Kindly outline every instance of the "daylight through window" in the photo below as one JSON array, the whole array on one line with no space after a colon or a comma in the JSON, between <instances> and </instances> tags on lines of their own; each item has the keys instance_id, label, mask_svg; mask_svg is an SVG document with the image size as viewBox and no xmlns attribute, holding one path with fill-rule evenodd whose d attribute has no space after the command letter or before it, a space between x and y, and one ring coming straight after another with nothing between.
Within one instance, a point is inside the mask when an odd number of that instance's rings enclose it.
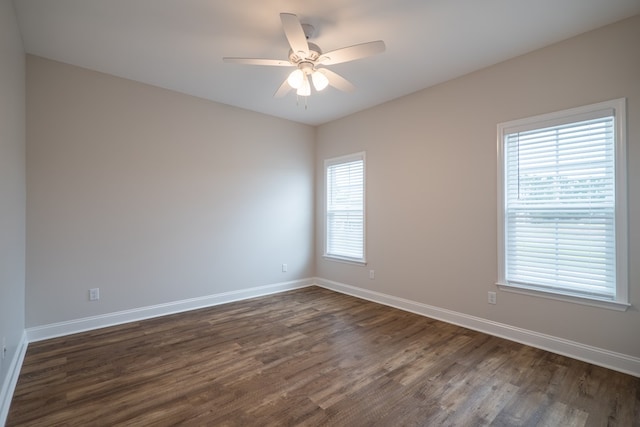
<instances>
[{"instance_id":1,"label":"daylight through window","mask_svg":"<svg viewBox=\"0 0 640 427\"><path fill-rule=\"evenodd\" d=\"M501 284L521 288L600 300L626 302L626 215L623 129L624 99L499 125L501 165L500 231L501 251Z\"/></svg>"},{"instance_id":2,"label":"daylight through window","mask_svg":"<svg viewBox=\"0 0 640 427\"><path fill-rule=\"evenodd\" d=\"M348 261L364 263L365 259L364 243L365 217L364 213L365 179L365 165L364 152L352 155L325 161L326 184L326 207L325 212L326 218L325 257L335 258Z\"/></svg>"}]
</instances>

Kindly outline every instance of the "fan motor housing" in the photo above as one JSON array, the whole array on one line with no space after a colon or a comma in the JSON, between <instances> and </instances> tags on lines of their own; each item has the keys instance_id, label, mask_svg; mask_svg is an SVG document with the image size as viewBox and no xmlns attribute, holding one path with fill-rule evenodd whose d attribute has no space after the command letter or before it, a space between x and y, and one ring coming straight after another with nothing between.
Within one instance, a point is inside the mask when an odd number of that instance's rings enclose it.
<instances>
[{"instance_id":1,"label":"fan motor housing","mask_svg":"<svg viewBox=\"0 0 640 427\"><path fill-rule=\"evenodd\" d=\"M306 58L302 58L290 49L289 52L289 61L293 64L297 64L301 62L308 61L313 62L317 61L322 53L321 49L313 43L308 43L309 50L309 54Z\"/></svg>"}]
</instances>

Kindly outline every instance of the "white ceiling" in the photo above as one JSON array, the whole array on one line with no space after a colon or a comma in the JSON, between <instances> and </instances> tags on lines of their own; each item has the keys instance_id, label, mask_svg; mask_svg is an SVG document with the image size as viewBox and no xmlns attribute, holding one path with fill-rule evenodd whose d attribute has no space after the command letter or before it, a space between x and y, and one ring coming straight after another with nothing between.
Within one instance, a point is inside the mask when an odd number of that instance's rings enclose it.
<instances>
[{"instance_id":1,"label":"white ceiling","mask_svg":"<svg viewBox=\"0 0 640 427\"><path fill-rule=\"evenodd\" d=\"M14 0L26 51L33 54L223 103L315 126L327 122L593 29L640 13L640 0L231 0ZM309 39L325 51L379 39L385 40L387 50L380 55L329 67L351 81L358 89L352 93L342 93L332 87L311 96L305 110L303 101L298 106L295 91L280 99L271 97L292 69L281 67L264 67L222 63L223 56L287 59L288 47L279 16L282 11L297 14L301 21L316 26L316 35Z\"/></svg>"}]
</instances>

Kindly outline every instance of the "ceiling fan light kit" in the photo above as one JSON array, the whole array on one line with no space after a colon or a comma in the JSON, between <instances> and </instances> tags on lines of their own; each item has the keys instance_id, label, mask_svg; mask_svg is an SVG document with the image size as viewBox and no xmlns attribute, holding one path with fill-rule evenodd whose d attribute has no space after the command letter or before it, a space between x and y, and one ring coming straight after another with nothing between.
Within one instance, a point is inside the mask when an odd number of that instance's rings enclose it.
<instances>
[{"instance_id":1,"label":"ceiling fan light kit","mask_svg":"<svg viewBox=\"0 0 640 427\"><path fill-rule=\"evenodd\" d=\"M327 87L329 83L329 81L327 77L319 71L314 69L312 64L306 62L302 62L297 69L291 72L287 79L287 83L292 89L296 89L299 96L310 96L309 75L310 75L314 87L316 91L321 91Z\"/></svg>"},{"instance_id":2,"label":"ceiling fan light kit","mask_svg":"<svg viewBox=\"0 0 640 427\"><path fill-rule=\"evenodd\" d=\"M380 53L385 50L385 44L381 40L359 44L335 50L324 54L318 46L306 40L315 32L313 26L306 24L301 24L296 15L288 13L281 13L280 16L284 32L290 46L288 60L253 58L224 57L223 61L229 63L270 66L290 66L297 67L288 76L275 93L274 97L284 97L291 89L295 90L298 96L307 97L311 95L311 84L318 93L330 85L342 91L351 92L356 87L343 77L324 66L331 65L352 61Z\"/></svg>"}]
</instances>

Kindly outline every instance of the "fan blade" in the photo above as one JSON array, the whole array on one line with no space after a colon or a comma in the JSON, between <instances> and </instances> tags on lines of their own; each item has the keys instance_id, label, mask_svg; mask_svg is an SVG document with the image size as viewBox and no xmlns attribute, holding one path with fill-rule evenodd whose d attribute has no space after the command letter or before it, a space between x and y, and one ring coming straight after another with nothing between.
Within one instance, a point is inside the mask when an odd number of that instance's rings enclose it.
<instances>
[{"instance_id":1,"label":"fan blade","mask_svg":"<svg viewBox=\"0 0 640 427\"><path fill-rule=\"evenodd\" d=\"M254 58L249 58L227 57L223 57L223 61L227 63L233 63L250 65L271 66L294 66L287 60L268 59Z\"/></svg>"},{"instance_id":2,"label":"fan blade","mask_svg":"<svg viewBox=\"0 0 640 427\"><path fill-rule=\"evenodd\" d=\"M316 62L325 65L330 65L347 62L354 60L363 58L384 52L385 48L385 43L381 40L359 44L339 49L322 54Z\"/></svg>"},{"instance_id":3,"label":"fan blade","mask_svg":"<svg viewBox=\"0 0 640 427\"><path fill-rule=\"evenodd\" d=\"M325 75L328 80L330 85L342 91L351 92L355 90L355 86L347 80L338 74L328 69L324 68L318 68L317 71Z\"/></svg>"},{"instance_id":4,"label":"fan blade","mask_svg":"<svg viewBox=\"0 0 640 427\"><path fill-rule=\"evenodd\" d=\"M291 87L288 83L287 79L284 80L284 81L278 89L274 94L273 96L276 98L282 97L286 95L292 88Z\"/></svg>"},{"instance_id":5,"label":"fan blade","mask_svg":"<svg viewBox=\"0 0 640 427\"><path fill-rule=\"evenodd\" d=\"M309 48L304 31L300 22L295 14L281 13L280 15L284 32L293 52L301 58L306 58L309 54Z\"/></svg>"}]
</instances>

